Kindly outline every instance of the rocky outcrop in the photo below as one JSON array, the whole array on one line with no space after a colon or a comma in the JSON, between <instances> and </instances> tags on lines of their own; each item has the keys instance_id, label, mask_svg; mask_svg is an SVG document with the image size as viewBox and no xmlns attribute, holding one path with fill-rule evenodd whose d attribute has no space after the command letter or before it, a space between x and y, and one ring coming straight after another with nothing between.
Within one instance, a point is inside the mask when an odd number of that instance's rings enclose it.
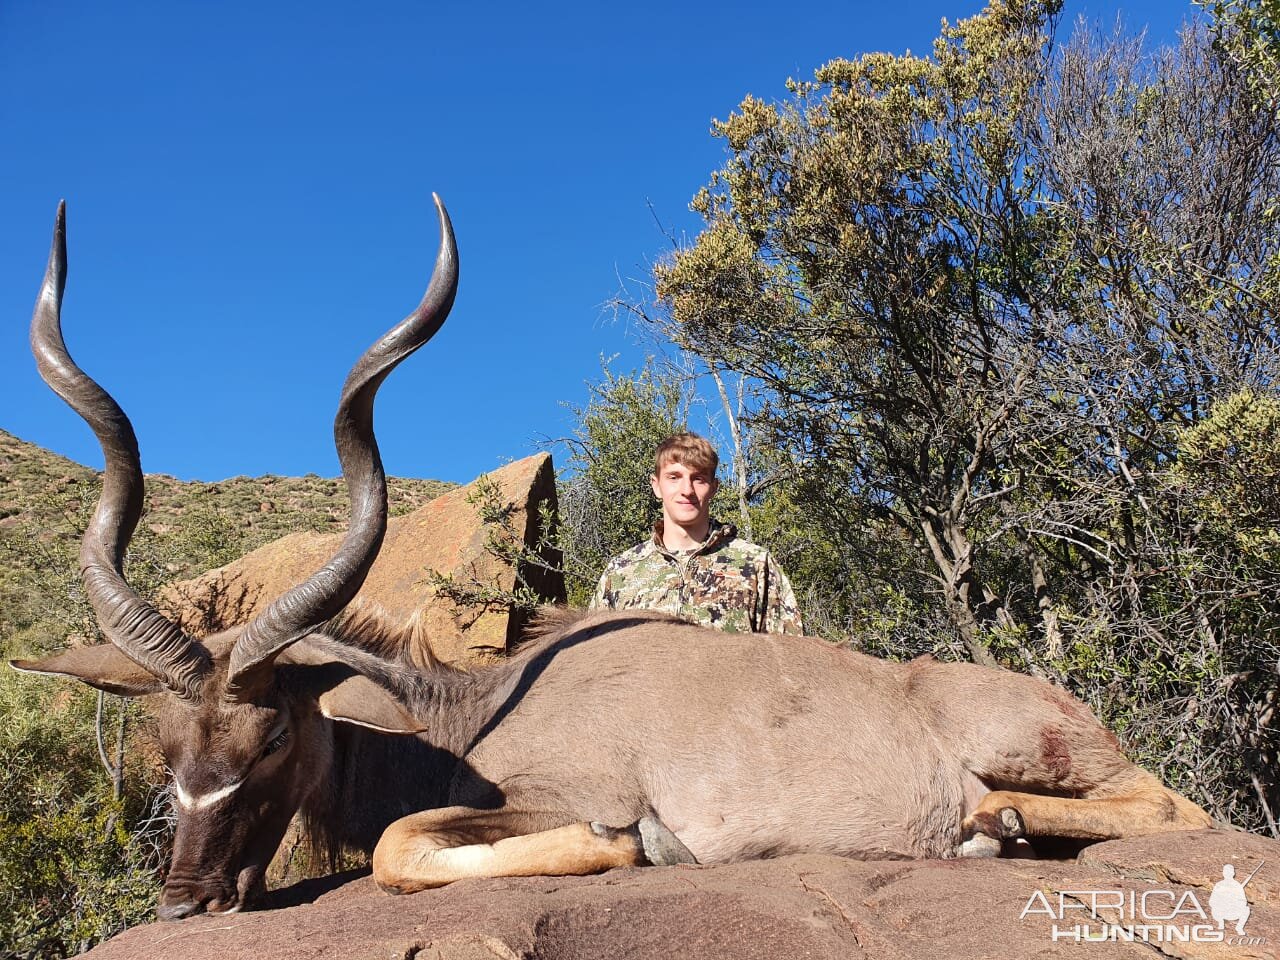
<instances>
[{"instance_id":1,"label":"rocky outcrop","mask_svg":"<svg viewBox=\"0 0 1280 960\"><path fill-rule=\"evenodd\" d=\"M1000 860L858 862L828 856L806 855L716 867L678 867L617 870L595 877L465 881L404 898L381 894L367 876L311 881L272 894L272 910L134 928L86 955L93 960L201 960L347 958L351 960L484 960L524 958L635 958L813 958L817 960L1066 957L1099 960L1118 957L1273 958L1280 956L1280 843L1230 832L1195 832L1108 842L1091 847L1075 862ZM1246 888L1252 909L1241 938L1229 922L1221 934L1234 942L1200 942L1219 931L1210 913L1210 892L1230 863L1241 881L1265 860ZM1123 942L1135 911L1151 942ZM1081 936L1105 937L1102 942L1079 942Z\"/></svg>"},{"instance_id":2,"label":"rocky outcrop","mask_svg":"<svg viewBox=\"0 0 1280 960\"><path fill-rule=\"evenodd\" d=\"M541 535L539 507L555 505L555 478L550 455L541 454L515 462L431 501L411 513L390 520L383 547L358 597L378 604L399 621L416 613L422 618L433 656L454 664L505 653L522 626L503 602L458 602L439 578L451 578L454 586L473 595L502 595L516 585L517 569L506 557L521 546L535 548ZM306 578L330 558L342 536L300 533L278 539L227 565L169 588L163 601L166 611L197 637L249 620L268 602ZM533 563L519 572L542 599L552 601L564 599L563 579Z\"/></svg>"}]
</instances>

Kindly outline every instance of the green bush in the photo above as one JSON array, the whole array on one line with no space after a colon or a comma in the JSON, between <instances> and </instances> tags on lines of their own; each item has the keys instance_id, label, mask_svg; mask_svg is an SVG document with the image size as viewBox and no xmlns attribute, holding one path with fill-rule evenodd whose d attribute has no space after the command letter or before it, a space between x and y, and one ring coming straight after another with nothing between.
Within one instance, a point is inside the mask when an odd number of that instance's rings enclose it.
<instances>
[{"instance_id":1,"label":"green bush","mask_svg":"<svg viewBox=\"0 0 1280 960\"><path fill-rule=\"evenodd\" d=\"M95 693L78 685L53 688L47 679L25 676L6 670L0 673L0 832L0 957L55 958L78 952L150 916L154 906L160 870L167 854L167 822L149 813L158 806L167 807L137 769L126 772L126 788L118 800L98 760L93 736Z\"/></svg>"}]
</instances>

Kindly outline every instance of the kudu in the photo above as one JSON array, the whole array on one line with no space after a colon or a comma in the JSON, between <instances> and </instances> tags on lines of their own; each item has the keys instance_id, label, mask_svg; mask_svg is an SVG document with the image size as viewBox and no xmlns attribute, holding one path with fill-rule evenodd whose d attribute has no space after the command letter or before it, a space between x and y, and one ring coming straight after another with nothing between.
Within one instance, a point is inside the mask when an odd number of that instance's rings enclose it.
<instances>
[{"instance_id":1,"label":"kudu","mask_svg":"<svg viewBox=\"0 0 1280 960\"><path fill-rule=\"evenodd\" d=\"M435 663L415 667L407 654L414 623L391 631L370 614L334 619L354 597L378 552L386 522L386 489L372 425L373 395L392 368L435 334L453 303L457 279L456 249L447 215L440 205L441 250L420 307L361 356L345 383L335 424L336 442L352 503L350 530L333 559L309 580L277 599L250 623L198 641L186 635L128 588L121 564L141 507L142 477L133 428L114 400L70 360L59 328L66 255L62 209L32 326L32 346L44 379L94 428L107 459L102 496L82 543L82 581L109 644L68 650L43 660L14 662L19 669L72 677L115 694L150 697L176 790L178 822L174 854L158 911L162 918L238 909L260 890L265 869L294 813L329 820L329 834L372 850L374 877L389 892L416 891L466 877L589 873L620 865L729 861L812 850L860 858L994 856L1013 839L1053 836L1090 840L1213 825L1204 811L1125 759L1117 742L1078 700L1047 682L1000 670L923 658L907 663L880 661L811 638L725 634L655 614L545 614L541 635L505 662L466 673ZM400 779L383 781L389 766L400 767Z\"/></svg>"}]
</instances>

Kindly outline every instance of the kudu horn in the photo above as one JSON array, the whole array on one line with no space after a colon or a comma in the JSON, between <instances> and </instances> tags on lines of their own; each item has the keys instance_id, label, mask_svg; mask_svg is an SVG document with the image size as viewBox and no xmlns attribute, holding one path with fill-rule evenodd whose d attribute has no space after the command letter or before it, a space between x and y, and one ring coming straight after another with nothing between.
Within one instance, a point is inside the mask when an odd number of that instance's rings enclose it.
<instances>
[{"instance_id":1,"label":"kudu horn","mask_svg":"<svg viewBox=\"0 0 1280 960\"><path fill-rule=\"evenodd\" d=\"M398 364L432 338L445 320L456 296L459 261L449 216L438 197L434 197L440 218L441 244L431 279L421 303L409 316L375 343L356 363L346 379L334 425L335 442L352 503L349 530L335 555L319 571L272 602L246 629L230 655L227 695L232 700L246 701L261 693L270 682L274 659L283 649L340 612L360 589L380 549L387 523L387 486L373 428L374 398L382 382Z\"/></svg>"},{"instance_id":2,"label":"kudu horn","mask_svg":"<svg viewBox=\"0 0 1280 960\"><path fill-rule=\"evenodd\" d=\"M79 558L82 583L104 635L130 658L159 679L178 697L189 702L198 698L201 684L211 668L207 653L132 590L123 576L123 557L142 511L143 481L137 442L131 423L114 399L71 360L62 336L60 315L67 270L65 226L65 201L59 205L53 240L44 279L33 315L29 340L43 380L91 426L104 452L105 468L101 496L83 539Z\"/></svg>"}]
</instances>

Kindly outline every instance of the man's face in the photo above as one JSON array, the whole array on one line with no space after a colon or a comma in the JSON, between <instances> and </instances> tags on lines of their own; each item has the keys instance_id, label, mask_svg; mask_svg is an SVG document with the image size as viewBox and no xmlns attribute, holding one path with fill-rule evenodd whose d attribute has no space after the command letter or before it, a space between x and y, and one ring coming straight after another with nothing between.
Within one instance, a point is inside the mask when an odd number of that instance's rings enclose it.
<instances>
[{"instance_id":1,"label":"man's face","mask_svg":"<svg viewBox=\"0 0 1280 960\"><path fill-rule=\"evenodd\" d=\"M672 461L664 464L658 473L651 477L652 491L663 503L664 519L684 527L694 526L709 518L710 504L718 488L718 480L699 470L692 469L679 462Z\"/></svg>"}]
</instances>

